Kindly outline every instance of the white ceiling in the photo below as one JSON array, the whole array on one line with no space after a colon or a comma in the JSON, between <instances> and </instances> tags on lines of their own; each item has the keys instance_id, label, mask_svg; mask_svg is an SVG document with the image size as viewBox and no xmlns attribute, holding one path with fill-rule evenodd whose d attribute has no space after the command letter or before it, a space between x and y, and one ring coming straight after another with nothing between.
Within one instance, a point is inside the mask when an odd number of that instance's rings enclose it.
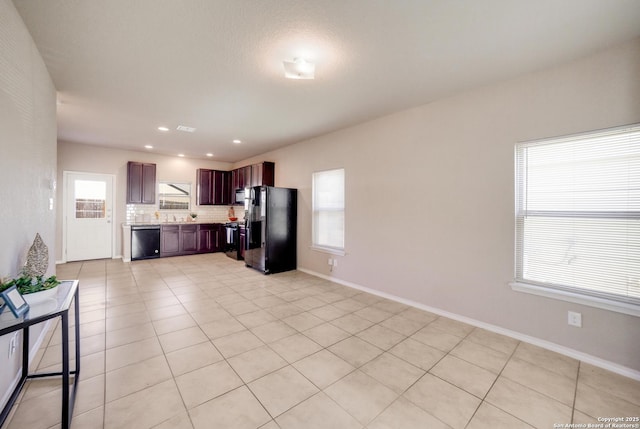
<instances>
[{"instance_id":1,"label":"white ceiling","mask_svg":"<svg viewBox=\"0 0 640 429\"><path fill-rule=\"evenodd\" d=\"M206 152L213 152L215 160L232 162L399 110L426 103L457 92L553 66L640 36L640 0L139 0L13 0L42 54L58 92L58 139L142 151L145 144L153 145L156 153L205 158ZM281 62L299 57L316 62L316 80L287 80ZM193 135L174 130L179 124L197 128ZM156 131L161 124L172 129L168 133ZM234 145L232 139L242 139L242 144Z\"/></svg>"}]
</instances>

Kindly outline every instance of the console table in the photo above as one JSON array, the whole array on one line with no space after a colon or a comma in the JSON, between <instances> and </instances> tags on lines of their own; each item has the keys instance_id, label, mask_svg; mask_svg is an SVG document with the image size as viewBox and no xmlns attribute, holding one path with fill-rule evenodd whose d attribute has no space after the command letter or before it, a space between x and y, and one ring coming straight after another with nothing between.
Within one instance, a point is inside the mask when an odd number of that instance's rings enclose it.
<instances>
[{"instance_id":1,"label":"console table","mask_svg":"<svg viewBox=\"0 0 640 429\"><path fill-rule=\"evenodd\" d=\"M7 309L0 317L0 336L23 330L22 363L21 376L18 383L0 414L0 427L2 426L16 401L25 383L29 379L57 376L62 376L62 398L61 427L66 429L70 427L80 371L79 293L78 280L64 281L58 286L57 296L40 305L35 305L19 318L15 318ZM31 326L57 317L61 318L62 350L62 371L58 372L29 374L29 330ZM72 302L74 302L75 332L75 369L70 370L69 347L69 312ZM75 377L71 391L69 383L71 374Z\"/></svg>"}]
</instances>

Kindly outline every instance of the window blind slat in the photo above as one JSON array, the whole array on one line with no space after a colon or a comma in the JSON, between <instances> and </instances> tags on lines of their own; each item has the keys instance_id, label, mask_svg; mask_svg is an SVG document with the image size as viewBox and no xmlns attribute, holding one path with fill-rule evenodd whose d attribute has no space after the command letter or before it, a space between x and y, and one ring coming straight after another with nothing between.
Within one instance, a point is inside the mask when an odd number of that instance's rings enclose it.
<instances>
[{"instance_id":1,"label":"window blind slat","mask_svg":"<svg viewBox=\"0 0 640 429\"><path fill-rule=\"evenodd\" d=\"M344 211L345 203L344 180L344 169L337 169L325 171L317 172L313 174L312 182L313 192L313 221L312 242L314 246L342 250L344 249Z\"/></svg>"},{"instance_id":2,"label":"window blind slat","mask_svg":"<svg viewBox=\"0 0 640 429\"><path fill-rule=\"evenodd\" d=\"M518 143L516 150L516 281L591 295L634 304L640 304L640 125L533 142Z\"/></svg>"}]
</instances>

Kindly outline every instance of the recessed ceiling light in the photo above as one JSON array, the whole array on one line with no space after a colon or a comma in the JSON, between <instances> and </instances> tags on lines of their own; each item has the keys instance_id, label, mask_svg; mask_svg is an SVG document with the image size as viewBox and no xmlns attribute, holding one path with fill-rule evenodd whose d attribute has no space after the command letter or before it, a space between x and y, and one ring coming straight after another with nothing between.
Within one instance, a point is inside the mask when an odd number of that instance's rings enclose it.
<instances>
[{"instance_id":1,"label":"recessed ceiling light","mask_svg":"<svg viewBox=\"0 0 640 429\"><path fill-rule=\"evenodd\" d=\"M240 144L241 142L242 141L238 139L234 139L233 142L235 144Z\"/></svg>"},{"instance_id":2,"label":"recessed ceiling light","mask_svg":"<svg viewBox=\"0 0 640 429\"><path fill-rule=\"evenodd\" d=\"M151 145L145 145L144 147L147 149L151 149L154 147Z\"/></svg>"},{"instance_id":3,"label":"recessed ceiling light","mask_svg":"<svg viewBox=\"0 0 640 429\"><path fill-rule=\"evenodd\" d=\"M181 153L177 155L180 157L184 157L185 155Z\"/></svg>"},{"instance_id":4,"label":"recessed ceiling light","mask_svg":"<svg viewBox=\"0 0 640 429\"><path fill-rule=\"evenodd\" d=\"M283 61L283 65L285 72L285 77L291 79L314 79L315 75L315 64L307 61L302 58L294 58L294 61Z\"/></svg>"},{"instance_id":5,"label":"recessed ceiling light","mask_svg":"<svg viewBox=\"0 0 640 429\"><path fill-rule=\"evenodd\" d=\"M169 131L169 128L162 126L157 127L158 130L164 132L165 132Z\"/></svg>"},{"instance_id":6,"label":"recessed ceiling light","mask_svg":"<svg viewBox=\"0 0 640 429\"><path fill-rule=\"evenodd\" d=\"M213 153L207 153L206 156L209 157L213 157Z\"/></svg>"},{"instance_id":7,"label":"recessed ceiling light","mask_svg":"<svg viewBox=\"0 0 640 429\"><path fill-rule=\"evenodd\" d=\"M176 130L186 132L192 133L195 132L196 128L186 126L182 125L180 125L176 127Z\"/></svg>"}]
</instances>

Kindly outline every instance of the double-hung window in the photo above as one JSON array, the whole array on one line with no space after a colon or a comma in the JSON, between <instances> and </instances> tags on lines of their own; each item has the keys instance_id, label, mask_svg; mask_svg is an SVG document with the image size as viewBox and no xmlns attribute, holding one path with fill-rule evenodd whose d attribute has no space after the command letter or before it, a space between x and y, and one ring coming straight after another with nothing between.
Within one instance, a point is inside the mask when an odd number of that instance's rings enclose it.
<instances>
[{"instance_id":1,"label":"double-hung window","mask_svg":"<svg viewBox=\"0 0 640 429\"><path fill-rule=\"evenodd\" d=\"M345 177L345 169L336 169L313 173L312 183L313 203L312 247L334 253L344 253L344 247Z\"/></svg>"},{"instance_id":2,"label":"double-hung window","mask_svg":"<svg viewBox=\"0 0 640 429\"><path fill-rule=\"evenodd\" d=\"M640 124L578 135L516 144L516 269L513 289L536 293L640 316Z\"/></svg>"}]
</instances>

